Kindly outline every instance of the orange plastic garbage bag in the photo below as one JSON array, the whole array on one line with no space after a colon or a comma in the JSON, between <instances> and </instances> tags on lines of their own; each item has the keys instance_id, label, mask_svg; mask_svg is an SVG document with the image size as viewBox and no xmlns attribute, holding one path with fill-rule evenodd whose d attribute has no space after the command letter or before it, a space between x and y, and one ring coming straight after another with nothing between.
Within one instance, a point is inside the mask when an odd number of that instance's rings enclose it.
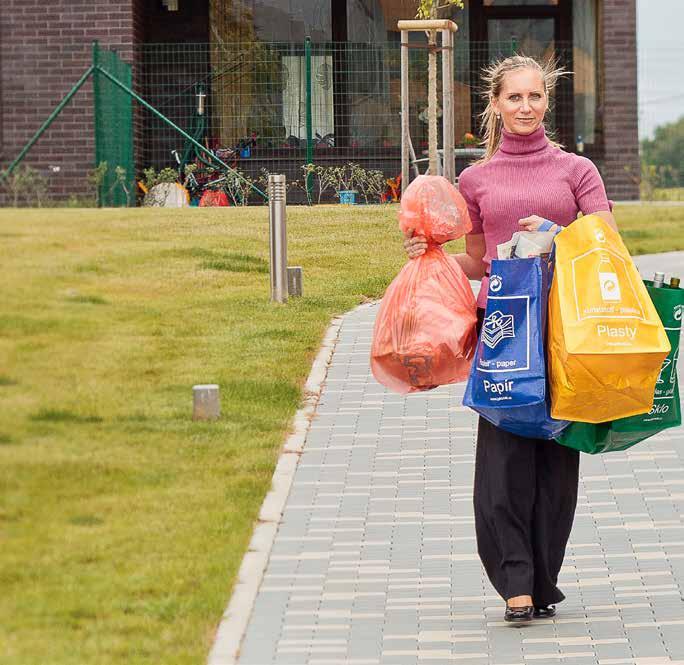
<instances>
[{"instance_id":1,"label":"orange plastic garbage bag","mask_svg":"<svg viewBox=\"0 0 684 665\"><path fill-rule=\"evenodd\" d=\"M463 236L472 229L466 202L455 187L443 176L420 175L412 181L402 196L399 217L400 228L404 233L410 228L414 229L414 236L425 236L429 241L440 245Z\"/></svg>"},{"instance_id":2,"label":"orange plastic garbage bag","mask_svg":"<svg viewBox=\"0 0 684 665\"><path fill-rule=\"evenodd\" d=\"M461 196L447 180L440 176L420 176L408 187L402 198L400 220L401 228L414 228L416 234L426 235L429 247L425 254L408 262L389 286L383 299L375 322L371 352L371 370L377 381L401 394L430 389L442 385L467 380L477 342L476 327L476 303L469 281L455 259L445 253L439 244L459 237L471 228L466 205Z\"/></svg>"}]
</instances>

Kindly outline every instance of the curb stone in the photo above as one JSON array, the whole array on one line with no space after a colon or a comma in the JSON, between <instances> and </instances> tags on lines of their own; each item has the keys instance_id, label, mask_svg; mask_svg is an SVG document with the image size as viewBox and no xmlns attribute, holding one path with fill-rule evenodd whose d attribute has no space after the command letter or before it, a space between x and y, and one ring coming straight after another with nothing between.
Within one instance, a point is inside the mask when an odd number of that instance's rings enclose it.
<instances>
[{"instance_id":1,"label":"curb stone","mask_svg":"<svg viewBox=\"0 0 684 665\"><path fill-rule=\"evenodd\" d=\"M240 654L240 648L278 529L300 456L316 409L339 336L344 315L333 318L327 330L304 387L305 395L302 406L295 415L293 421L293 432L287 437L273 475L272 486L262 504L258 521L239 570L232 595L218 627L213 645L207 661L208 665L236 665ZM371 306L376 303L364 303L353 310Z\"/></svg>"}]
</instances>

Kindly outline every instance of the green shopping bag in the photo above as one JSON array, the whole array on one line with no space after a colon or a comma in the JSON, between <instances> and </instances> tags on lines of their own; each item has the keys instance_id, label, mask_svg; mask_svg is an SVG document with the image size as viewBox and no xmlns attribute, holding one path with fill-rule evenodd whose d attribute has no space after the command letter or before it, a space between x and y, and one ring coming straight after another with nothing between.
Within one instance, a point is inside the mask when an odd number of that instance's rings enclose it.
<instances>
[{"instance_id":1,"label":"green shopping bag","mask_svg":"<svg viewBox=\"0 0 684 665\"><path fill-rule=\"evenodd\" d=\"M664 430L681 425L681 410L677 374L677 364L684 306L684 289L666 287L654 288L652 281L644 280L652 300L665 328L672 349L663 363L656 385L653 408L647 413L598 424L579 422L572 422L556 440L563 445L591 454L624 450Z\"/></svg>"}]
</instances>

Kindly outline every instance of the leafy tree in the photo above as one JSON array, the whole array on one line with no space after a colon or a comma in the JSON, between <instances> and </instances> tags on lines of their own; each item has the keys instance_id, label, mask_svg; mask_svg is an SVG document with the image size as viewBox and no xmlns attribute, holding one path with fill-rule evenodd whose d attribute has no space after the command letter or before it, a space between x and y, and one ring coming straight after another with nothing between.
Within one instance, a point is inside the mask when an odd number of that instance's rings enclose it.
<instances>
[{"instance_id":1,"label":"leafy tree","mask_svg":"<svg viewBox=\"0 0 684 665\"><path fill-rule=\"evenodd\" d=\"M684 115L674 122L662 125L656 128L653 139L646 139L641 142L641 154L643 167L655 167L655 172L660 174L660 181L657 186L664 187L684 187Z\"/></svg>"},{"instance_id":2,"label":"leafy tree","mask_svg":"<svg viewBox=\"0 0 684 665\"><path fill-rule=\"evenodd\" d=\"M443 4L439 4L439 0L419 0L418 7L417 18L424 19L431 19L438 18L439 14L439 10L451 6L455 6L462 9L463 7L463 0L444 0Z\"/></svg>"}]
</instances>

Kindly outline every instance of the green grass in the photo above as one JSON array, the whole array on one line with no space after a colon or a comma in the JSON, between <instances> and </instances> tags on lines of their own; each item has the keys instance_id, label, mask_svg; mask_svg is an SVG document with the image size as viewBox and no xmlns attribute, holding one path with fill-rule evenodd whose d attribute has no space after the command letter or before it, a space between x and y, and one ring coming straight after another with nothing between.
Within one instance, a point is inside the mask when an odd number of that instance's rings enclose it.
<instances>
[{"instance_id":1,"label":"green grass","mask_svg":"<svg viewBox=\"0 0 684 665\"><path fill-rule=\"evenodd\" d=\"M280 306L269 302L267 209L133 210L0 210L0 234L3 238L3 296L0 314L0 647L3 665L110 663L196 664L204 661L245 551L282 444L302 395L302 387L330 318L367 299L379 297L404 262L394 207L325 207L288 209L289 264L304 267L304 297ZM684 208L619 207L615 212L631 251L638 252L684 249ZM211 382L221 385L222 417L215 423L191 421L192 384Z\"/></svg>"},{"instance_id":2,"label":"green grass","mask_svg":"<svg viewBox=\"0 0 684 665\"><path fill-rule=\"evenodd\" d=\"M642 200L646 200L650 197L655 201L684 201L684 187L660 188L656 188L649 192L648 187L642 185L642 190L641 194Z\"/></svg>"},{"instance_id":3,"label":"green grass","mask_svg":"<svg viewBox=\"0 0 684 665\"><path fill-rule=\"evenodd\" d=\"M79 663L199 663L205 660L270 481L279 450L301 399L303 384L330 318L370 297L379 296L403 262L395 209L321 207L289 210L289 264L304 267L304 297L284 306L269 303L267 210L105 210L0 211L0 230L3 234L3 296L0 319L0 661L13 665ZM222 417L216 424L191 421L192 385L208 381L221 385Z\"/></svg>"},{"instance_id":4,"label":"green grass","mask_svg":"<svg viewBox=\"0 0 684 665\"><path fill-rule=\"evenodd\" d=\"M643 204L639 206L616 206L614 213L623 239L629 250L633 255L680 250L684 250L684 206L668 206Z\"/></svg>"}]
</instances>

